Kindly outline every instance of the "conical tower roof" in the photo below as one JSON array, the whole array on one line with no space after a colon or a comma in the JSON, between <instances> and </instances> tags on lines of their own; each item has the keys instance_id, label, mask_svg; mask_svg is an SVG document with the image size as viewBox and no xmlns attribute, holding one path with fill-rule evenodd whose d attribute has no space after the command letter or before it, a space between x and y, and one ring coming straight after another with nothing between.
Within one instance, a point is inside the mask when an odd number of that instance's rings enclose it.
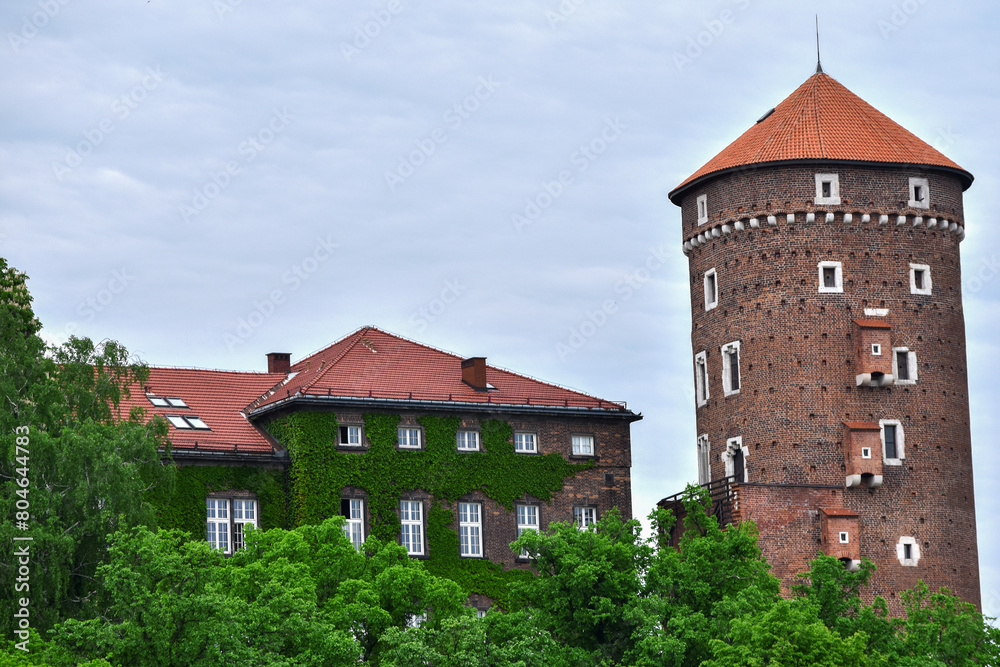
<instances>
[{"instance_id":1,"label":"conical tower roof","mask_svg":"<svg viewBox=\"0 0 1000 667\"><path fill-rule=\"evenodd\" d=\"M973 175L870 105L827 74L818 71L737 139L673 190L668 196L677 205L684 193L701 180L727 171L748 166L786 162L827 160L887 164L909 164L933 167L952 172L967 188L973 180Z\"/></svg>"}]
</instances>

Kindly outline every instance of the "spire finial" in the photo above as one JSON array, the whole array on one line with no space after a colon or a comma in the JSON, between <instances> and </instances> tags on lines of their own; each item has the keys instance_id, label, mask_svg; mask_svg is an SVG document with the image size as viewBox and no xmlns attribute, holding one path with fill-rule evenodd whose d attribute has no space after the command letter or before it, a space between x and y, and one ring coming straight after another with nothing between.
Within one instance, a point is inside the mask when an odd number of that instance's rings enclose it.
<instances>
[{"instance_id":1,"label":"spire finial","mask_svg":"<svg viewBox=\"0 0 1000 667\"><path fill-rule=\"evenodd\" d=\"M817 64L816 73L823 73L820 57L820 42L819 38L818 17L818 12L816 15L816 34L817 56Z\"/></svg>"}]
</instances>

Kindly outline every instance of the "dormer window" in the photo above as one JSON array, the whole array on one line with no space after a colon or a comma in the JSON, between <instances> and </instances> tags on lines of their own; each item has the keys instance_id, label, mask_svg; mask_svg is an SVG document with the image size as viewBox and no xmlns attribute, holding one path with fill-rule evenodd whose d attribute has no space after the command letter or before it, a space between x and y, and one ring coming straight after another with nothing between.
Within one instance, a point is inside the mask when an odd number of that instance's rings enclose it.
<instances>
[{"instance_id":1,"label":"dormer window","mask_svg":"<svg viewBox=\"0 0 1000 667\"><path fill-rule=\"evenodd\" d=\"M815 204L820 205L841 205L839 185L839 176L836 174L815 174L815 181L816 188L815 199Z\"/></svg>"},{"instance_id":2,"label":"dormer window","mask_svg":"<svg viewBox=\"0 0 1000 667\"><path fill-rule=\"evenodd\" d=\"M699 226L708 222L707 195L704 194L697 197L696 203L697 207L697 223Z\"/></svg>"},{"instance_id":3,"label":"dormer window","mask_svg":"<svg viewBox=\"0 0 1000 667\"><path fill-rule=\"evenodd\" d=\"M929 208L929 191L928 180L925 178L909 178L909 199L908 206L918 208Z\"/></svg>"}]
</instances>

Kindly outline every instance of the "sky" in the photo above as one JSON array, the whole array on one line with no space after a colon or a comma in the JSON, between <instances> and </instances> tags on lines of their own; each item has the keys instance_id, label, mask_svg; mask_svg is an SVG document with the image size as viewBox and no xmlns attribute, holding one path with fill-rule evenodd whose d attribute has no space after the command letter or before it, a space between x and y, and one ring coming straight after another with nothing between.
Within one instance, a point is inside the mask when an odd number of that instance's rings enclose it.
<instances>
[{"instance_id":1,"label":"sky","mask_svg":"<svg viewBox=\"0 0 1000 667\"><path fill-rule=\"evenodd\" d=\"M634 511L639 516L695 478L695 425L687 261L681 250L680 213L665 195L811 76L816 65L815 16L819 12L823 67L827 74L976 175L965 197L966 239L961 243L984 612L1000 616L1000 455L997 451L1000 351L1000 236L988 232L989 200L1000 179L997 121L1000 4L985 2L851 0L835 3L748 0L648 1L547 0L494 3L435 0L298 1L6 0L0 7L0 255L26 274L47 341L76 335L118 340L148 364L264 371L266 352L283 351L298 359L367 324L446 350L616 401L644 416L632 426Z\"/></svg>"}]
</instances>

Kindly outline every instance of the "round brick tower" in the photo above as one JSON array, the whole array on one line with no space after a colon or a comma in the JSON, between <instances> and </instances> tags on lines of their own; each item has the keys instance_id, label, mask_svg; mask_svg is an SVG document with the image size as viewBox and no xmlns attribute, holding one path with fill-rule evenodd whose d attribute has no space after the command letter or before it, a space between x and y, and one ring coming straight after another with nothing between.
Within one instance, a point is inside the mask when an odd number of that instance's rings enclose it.
<instances>
[{"instance_id":1,"label":"round brick tower","mask_svg":"<svg viewBox=\"0 0 1000 667\"><path fill-rule=\"evenodd\" d=\"M972 175L859 98L820 70L746 132L668 195L682 210L683 248L690 266L700 482L726 486L733 519L757 522L762 549L786 589L819 551L838 557L850 568L866 557L878 566L869 592L883 595L898 612L898 592L923 580L934 590L943 586L979 607L980 602L959 243L965 237L962 194L972 183Z\"/></svg>"}]
</instances>

